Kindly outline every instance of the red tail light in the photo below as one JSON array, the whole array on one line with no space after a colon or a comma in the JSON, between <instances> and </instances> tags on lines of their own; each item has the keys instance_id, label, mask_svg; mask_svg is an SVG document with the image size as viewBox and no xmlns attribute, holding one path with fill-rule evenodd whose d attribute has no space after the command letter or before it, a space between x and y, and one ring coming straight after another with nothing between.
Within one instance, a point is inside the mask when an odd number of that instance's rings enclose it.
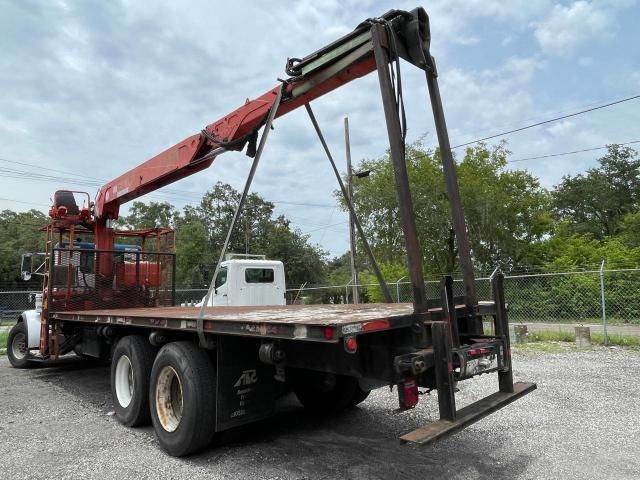
<instances>
[{"instance_id":1,"label":"red tail light","mask_svg":"<svg viewBox=\"0 0 640 480\"><path fill-rule=\"evenodd\" d=\"M417 404L419 399L418 396L418 386L415 380L409 379L403 382L400 386L400 404L401 408L407 409L414 408Z\"/></svg>"},{"instance_id":2,"label":"red tail light","mask_svg":"<svg viewBox=\"0 0 640 480\"><path fill-rule=\"evenodd\" d=\"M358 345L357 344L357 340L355 336L345 337L344 344L345 350L349 353L355 353L357 350Z\"/></svg>"},{"instance_id":3,"label":"red tail light","mask_svg":"<svg viewBox=\"0 0 640 480\"><path fill-rule=\"evenodd\" d=\"M334 335L334 332L333 327L329 326L326 326L323 331L323 335L326 340L332 340Z\"/></svg>"}]
</instances>

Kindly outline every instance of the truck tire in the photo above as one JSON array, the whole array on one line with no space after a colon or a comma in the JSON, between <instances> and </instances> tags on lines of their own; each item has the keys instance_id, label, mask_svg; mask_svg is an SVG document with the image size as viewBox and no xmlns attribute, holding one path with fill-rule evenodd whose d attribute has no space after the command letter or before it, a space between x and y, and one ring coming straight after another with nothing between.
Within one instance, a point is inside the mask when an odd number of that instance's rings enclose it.
<instances>
[{"instance_id":1,"label":"truck tire","mask_svg":"<svg viewBox=\"0 0 640 480\"><path fill-rule=\"evenodd\" d=\"M215 392L216 372L213 364L206 350L199 348L195 343L184 341L168 343L160 349L153 365L149 395L152 421L157 438L162 448L169 454L177 457L189 455L203 449L210 444L214 436L216 413L216 396Z\"/></svg>"},{"instance_id":2,"label":"truck tire","mask_svg":"<svg viewBox=\"0 0 640 480\"><path fill-rule=\"evenodd\" d=\"M31 367L33 364L29 359L28 340L26 328L23 322L19 322L12 327L7 338L7 355L11 365L15 368L20 368L22 369Z\"/></svg>"},{"instance_id":3,"label":"truck tire","mask_svg":"<svg viewBox=\"0 0 640 480\"><path fill-rule=\"evenodd\" d=\"M369 393L359 388L357 379L353 377L334 374L311 371L298 370L294 376L293 389L297 397L306 410L315 415L327 415L338 413L363 401Z\"/></svg>"},{"instance_id":4,"label":"truck tire","mask_svg":"<svg viewBox=\"0 0 640 480\"><path fill-rule=\"evenodd\" d=\"M369 390L364 390L358 385L357 384L356 389L354 395L351 400L350 405L351 406L355 406L361 403L367 399L371 391Z\"/></svg>"},{"instance_id":5,"label":"truck tire","mask_svg":"<svg viewBox=\"0 0 640 480\"><path fill-rule=\"evenodd\" d=\"M148 392L151 372L156 350L143 336L131 335L123 337L119 340L114 350L111 363L111 389L116 417L120 423L130 427L142 426L150 424L149 399Z\"/></svg>"}]
</instances>

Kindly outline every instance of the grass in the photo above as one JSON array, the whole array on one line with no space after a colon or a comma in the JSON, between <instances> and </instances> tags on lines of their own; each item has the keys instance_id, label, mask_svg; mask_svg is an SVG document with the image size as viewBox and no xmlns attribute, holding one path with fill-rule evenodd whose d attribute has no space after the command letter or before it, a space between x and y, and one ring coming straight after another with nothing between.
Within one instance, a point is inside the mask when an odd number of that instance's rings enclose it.
<instances>
[{"instance_id":1,"label":"grass","mask_svg":"<svg viewBox=\"0 0 640 480\"><path fill-rule=\"evenodd\" d=\"M6 349L7 340L8 336L8 332L0 332L0 353L5 351L3 350Z\"/></svg>"},{"instance_id":2,"label":"grass","mask_svg":"<svg viewBox=\"0 0 640 480\"><path fill-rule=\"evenodd\" d=\"M544 331L534 332L536 331L528 333L528 342L576 342L575 333L567 331ZM632 335L612 334L608 334L608 345L613 346L625 346L640 347L640 336ZM604 345L604 335L600 333L591 333L591 343L594 345Z\"/></svg>"},{"instance_id":3,"label":"grass","mask_svg":"<svg viewBox=\"0 0 640 480\"><path fill-rule=\"evenodd\" d=\"M529 332L527 343L518 344L514 343L512 345L515 351L526 353L560 353L582 351L578 349L575 340L575 335L573 332L553 331L540 331L538 332ZM608 334L608 346L624 347L634 349L640 349L640 336L615 334ZM604 346L604 335L599 333L591 333L591 343L595 346Z\"/></svg>"},{"instance_id":4,"label":"grass","mask_svg":"<svg viewBox=\"0 0 640 480\"><path fill-rule=\"evenodd\" d=\"M556 317L532 317L510 314L509 319L511 324L531 323L530 324L542 323L565 324L570 325L585 324L583 325L594 324L598 325L602 324L602 317L572 317L568 318ZM640 325L640 319L634 318L630 320L622 318L607 316L607 325Z\"/></svg>"},{"instance_id":5,"label":"grass","mask_svg":"<svg viewBox=\"0 0 640 480\"><path fill-rule=\"evenodd\" d=\"M511 346L515 352L524 353L565 353L571 351L577 351L575 344L564 342L536 342L532 343L519 344Z\"/></svg>"},{"instance_id":6,"label":"grass","mask_svg":"<svg viewBox=\"0 0 640 480\"><path fill-rule=\"evenodd\" d=\"M575 333L567 331L532 331L528 332L527 341L531 343L532 342L575 342Z\"/></svg>"},{"instance_id":7,"label":"grass","mask_svg":"<svg viewBox=\"0 0 640 480\"><path fill-rule=\"evenodd\" d=\"M608 334L608 345L619 346L640 347L640 336L629 335L615 334ZM591 333L591 340L593 344L604 345L604 335L599 333Z\"/></svg>"}]
</instances>

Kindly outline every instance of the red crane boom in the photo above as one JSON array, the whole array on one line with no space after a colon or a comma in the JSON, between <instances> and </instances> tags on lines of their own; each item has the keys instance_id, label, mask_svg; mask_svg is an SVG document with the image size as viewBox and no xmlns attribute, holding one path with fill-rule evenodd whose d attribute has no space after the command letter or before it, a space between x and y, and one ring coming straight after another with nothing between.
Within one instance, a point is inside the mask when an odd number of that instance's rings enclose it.
<instances>
[{"instance_id":1,"label":"red crane boom","mask_svg":"<svg viewBox=\"0 0 640 480\"><path fill-rule=\"evenodd\" d=\"M381 17L364 22L351 33L302 59L288 59L286 71L290 76L277 86L204 128L200 133L191 136L109 182L99 189L95 202L95 228L97 248L109 249L112 245L112 237L109 233L111 220L118 218L120 205L209 167L218 154L230 150L242 150L248 143L247 154L253 157L258 130L263 124L280 88L284 88L282 99L275 116L279 117L339 87L376 69L370 31L372 23L382 23L393 30L398 54L418 67L426 68L432 64L429 52L429 30L427 14L421 7L409 12L392 10Z\"/></svg>"}]
</instances>

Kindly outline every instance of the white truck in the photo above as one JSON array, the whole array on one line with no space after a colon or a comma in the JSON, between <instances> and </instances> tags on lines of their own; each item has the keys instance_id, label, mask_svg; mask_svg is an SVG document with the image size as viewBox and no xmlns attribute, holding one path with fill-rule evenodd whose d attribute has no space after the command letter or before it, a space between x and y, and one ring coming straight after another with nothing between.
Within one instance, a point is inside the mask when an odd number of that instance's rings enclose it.
<instances>
[{"instance_id":1,"label":"white truck","mask_svg":"<svg viewBox=\"0 0 640 480\"><path fill-rule=\"evenodd\" d=\"M215 280L214 289L209 300L208 306L240 306L263 305L287 305L285 296L286 288L284 266L281 261L269 260L263 255L230 254L222 264ZM201 306L205 299L204 297L196 306Z\"/></svg>"}]
</instances>

